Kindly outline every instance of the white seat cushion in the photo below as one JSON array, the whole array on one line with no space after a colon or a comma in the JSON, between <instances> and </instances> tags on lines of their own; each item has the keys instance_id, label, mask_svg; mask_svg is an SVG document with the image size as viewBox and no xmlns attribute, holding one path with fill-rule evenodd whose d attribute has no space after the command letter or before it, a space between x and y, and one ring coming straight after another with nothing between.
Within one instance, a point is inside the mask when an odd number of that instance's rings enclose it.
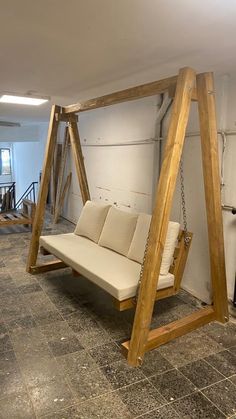
<instances>
[{"instance_id":1,"label":"white seat cushion","mask_svg":"<svg viewBox=\"0 0 236 419\"><path fill-rule=\"evenodd\" d=\"M104 224L108 211L111 205L103 205L99 203L95 202L87 201L84 206L82 210L81 214L74 232L76 235L80 235L88 238L96 243L97 243L100 237Z\"/></svg>"},{"instance_id":2,"label":"white seat cushion","mask_svg":"<svg viewBox=\"0 0 236 419\"><path fill-rule=\"evenodd\" d=\"M128 258L129 258L137 262L142 263L146 244L147 239L150 226L151 219L151 215L141 213L138 217L136 228L134 234L128 254ZM173 255L180 227L180 224L175 222L170 221L168 225L168 229L165 243L160 271L160 275L167 275L169 271L170 266L172 262Z\"/></svg>"},{"instance_id":3,"label":"white seat cushion","mask_svg":"<svg viewBox=\"0 0 236 419\"><path fill-rule=\"evenodd\" d=\"M127 256L136 226L138 215L136 214L129 213L125 211L112 207L109 210L98 244L101 246L108 248L123 255Z\"/></svg>"},{"instance_id":4,"label":"white seat cushion","mask_svg":"<svg viewBox=\"0 0 236 419\"><path fill-rule=\"evenodd\" d=\"M95 243L83 237L71 233L65 234L46 236L40 237L40 245L56 256L70 266L75 270L102 288L114 297L120 301L135 296L138 282L141 265L123 256L108 249L99 246ZM165 276L159 275L158 289L166 288L173 285L174 281L174 277L171 273Z\"/></svg>"}]
</instances>

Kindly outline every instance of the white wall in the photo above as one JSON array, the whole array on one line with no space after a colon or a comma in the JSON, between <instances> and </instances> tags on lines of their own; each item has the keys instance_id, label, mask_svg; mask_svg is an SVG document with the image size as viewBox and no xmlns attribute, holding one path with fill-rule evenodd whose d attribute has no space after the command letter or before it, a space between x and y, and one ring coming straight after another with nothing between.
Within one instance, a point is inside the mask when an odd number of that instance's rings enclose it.
<instances>
[{"instance_id":1,"label":"white wall","mask_svg":"<svg viewBox=\"0 0 236 419\"><path fill-rule=\"evenodd\" d=\"M133 211L151 212L153 199L153 182L158 166L158 144L114 146L110 145L117 142L127 143L129 141L141 140L154 137L157 111L157 98L153 97L138 101L131 102L80 114L80 133L88 179L92 199L106 201ZM184 276L183 286L193 294L207 302L211 301L210 269L209 262L208 243L201 159L200 140L199 135L187 139L184 149L185 186L187 206L189 230L194 233L194 237ZM236 90L236 80L221 76L216 83L218 120L219 129L231 129L235 128ZM232 299L234 284L234 278L236 267L236 217L224 212L225 243L227 270L228 294ZM225 183L224 198L225 202L236 206L236 191L235 187L236 175L235 159L236 153L236 138L229 136L225 156ZM79 215L82 204L74 167L70 159L67 170L73 170L73 179L69 194L69 198L64 208L64 215L69 219L75 222ZM199 131L197 105L193 103L187 132ZM178 182L171 218L177 221L181 221L180 194ZM221 141L219 137L219 146Z\"/></svg>"},{"instance_id":2,"label":"white wall","mask_svg":"<svg viewBox=\"0 0 236 419\"><path fill-rule=\"evenodd\" d=\"M14 179L16 183L16 199L20 198L30 184L34 181L39 181L39 174L42 170L47 133L48 123L41 123L37 128L37 141L31 142L13 142L13 155Z\"/></svg>"},{"instance_id":3,"label":"white wall","mask_svg":"<svg viewBox=\"0 0 236 419\"><path fill-rule=\"evenodd\" d=\"M13 128L0 127L0 140L4 138L4 142L0 142L1 147L10 147L12 152L12 177L0 176L0 182L16 181L16 199L20 198L32 181L38 181L40 172L42 169L44 155L44 151L47 137L47 133L48 123L41 123L37 125L31 125Z\"/></svg>"},{"instance_id":4,"label":"white wall","mask_svg":"<svg viewBox=\"0 0 236 419\"><path fill-rule=\"evenodd\" d=\"M24 142L28 141L32 142L35 141L39 141L39 132L40 130L38 125L24 125L26 126L16 127L0 127L0 141L9 142L19 142L17 141Z\"/></svg>"},{"instance_id":5,"label":"white wall","mask_svg":"<svg viewBox=\"0 0 236 419\"><path fill-rule=\"evenodd\" d=\"M106 201L125 208L151 213L152 199L153 176L158 166L156 144L134 145L126 145L131 141L141 141L155 137L155 124L159 101L156 96L138 101L121 104L85 113L80 116L80 134L90 190L92 199ZM73 221L77 221L82 204L74 167L69 163L68 169L73 171L73 179L69 194L69 201L65 208L64 214ZM122 143L118 146L113 146L114 143Z\"/></svg>"},{"instance_id":6,"label":"white wall","mask_svg":"<svg viewBox=\"0 0 236 419\"><path fill-rule=\"evenodd\" d=\"M16 183L16 199L18 200L25 191L30 184L34 181L38 181L39 173L41 169L42 161L39 154L40 147L39 146L39 142L21 142L13 144L13 150L14 172L14 179Z\"/></svg>"}]
</instances>

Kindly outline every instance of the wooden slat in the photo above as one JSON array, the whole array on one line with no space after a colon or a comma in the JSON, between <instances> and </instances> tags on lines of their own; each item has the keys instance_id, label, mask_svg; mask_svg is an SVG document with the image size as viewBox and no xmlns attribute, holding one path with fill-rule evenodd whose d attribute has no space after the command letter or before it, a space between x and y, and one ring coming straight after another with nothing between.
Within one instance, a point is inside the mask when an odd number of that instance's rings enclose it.
<instances>
[{"instance_id":1,"label":"wooden slat","mask_svg":"<svg viewBox=\"0 0 236 419\"><path fill-rule=\"evenodd\" d=\"M174 339L190 332L216 319L216 314L213 308L210 306L199 310L183 318L153 330L149 332L147 341L145 347L145 351L149 351L162 345ZM130 349L130 340L122 344L123 349L123 353L128 353Z\"/></svg>"},{"instance_id":2,"label":"wooden slat","mask_svg":"<svg viewBox=\"0 0 236 419\"><path fill-rule=\"evenodd\" d=\"M4 221L0 220L0 226L4 226L19 225L32 224L32 220L30 219L24 218L18 219L20 218L14 218L12 219L5 219Z\"/></svg>"},{"instance_id":3,"label":"wooden slat","mask_svg":"<svg viewBox=\"0 0 236 419\"><path fill-rule=\"evenodd\" d=\"M88 100L84 102L64 107L63 112L66 114L81 112L98 108L112 105L141 98L159 94L165 92L171 85L175 85L177 80L177 76L173 76L168 78L138 86L130 88L100 97Z\"/></svg>"},{"instance_id":4,"label":"wooden slat","mask_svg":"<svg viewBox=\"0 0 236 419\"><path fill-rule=\"evenodd\" d=\"M187 232L188 238L189 240L188 245L185 245L184 237L184 233L182 230L179 245L179 251L176 258L174 254L174 262L170 269L170 271L174 276L175 277L174 284L175 291L176 293L179 291L183 275L189 252L193 235L191 232Z\"/></svg>"},{"instance_id":5,"label":"wooden slat","mask_svg":"<svg viewBox=\"0 0 236 419\"><path fill-rule=\"evenodd\" d=\"M55 119L55 113L60 111L60 107L55 105L52 108L49 126L48 137L45 157L41 180L39 193L38 198L38 202L35 213L35 220L33 226L32 236L29 251L27 263L27 271L30 272L30 267L36 265L37 258L39 246L39 238L41 233L44 220L45 208L48 192L49 183L52 165L54 153L57 137L58 123Z\"/></svg>"},{"instance_id":6,"label":"wooden slat","mask_svg":"<svg viewBox=\"0 0 236 419\"><path fill-rule=\"evenodd\" d=\"M24 216L20 213L15 213L15 217L18 219L22 219L23 217Z\"/></svg>"},{"instance_id":7,"label":"wooden slat","mask_svg":"<svg viewBox=\"0 0 236 419\"><path fill-rule=\"evenodd\" d=\"M58 122L68 122L68 115L64 114L65 113L61 113L59 114L55 114L55 117ZM79 116L75 115L75 120L78 121L78 117Z\"/></svg>"},{"instance_id":8,"label":"wooden slat","mask_svg":"<svg viewBox=\"0 0 236 419\"><path fill-rule=\"evenodd\" d=\"M161 261L166 237L172 202L179 166L188 118L190 109L192 90L195 86L195 72L189 68L185 68L180 70L177 83L176 94L173 104L172 113L161 171L159 183L157 188L155 205L151 222L149 244L145 261L143 273L138 299L133 327L128 358L128 363L133 366L137 366L142 360L145 350L145 346L148 335L154 304L158 278L159 278Z\"/></svg>"},{"instance_id":9,"label":"wooden slat","mask_svg":"<svg viewBox=\"0 0 236 419\"><path fill-rule=\"evenodd\" d=\"M66 194L70 187L72 178L72 174L70 171L70 173L67 177L65 184L61 192L59 199L58 206L55 213L54 222L56 221L56 223L58 219L63 206L64 201Z\"/></svg>"},{"instance_id":10,"label":"wooden slat","mask_svg":"<svg viewBox=\"0 0 236 419\"><path fill-rule=\"evenodd\" d=\"M76 120L74 119L74 115L70 115L68 116L69 122L69 132L72 151L73 156L78 179L83 203L84 205L87 200L90 200L90 196L87 178L84 162L84 158L82 152L78 128Z\"/></svg>"},{"instance_id":11,"label":"wooden slat","mask_svg":"<svg viewBox=\"0 0 236 419\"><path fill-rule=\"evenodd\" d=\"M51 185L52 191L51 190L52 206L52 214L54 214L56 203L56 199L58 187L58 183L59 173L61 165L62 153L62 144L57 143L55 149L54 157L53 161L51 181Z\"/></svg>"},{"instance_id":12,"label":"wooden slat","mask_svg":"<svg viewBox=\"0 0 236 419\"><path fill-rule=\"evenodd\" d=\"M10 213L8 213L4 216L7 218L10 220L11 220L15 221L16 217L12 214Z\"/></svg>"},{"instance_id":13,"label":"wooden slat","mask_svg":"<svg viewBox=\"0 0 236 419\"><path fill-rule=\"evenodd\" d=\"M197 76L197 87L199 102L198 102L200 126L202 153L203 169L205 192L209 245L213 299L214 304L217 315L217 320L224 322L228 321L229 316L228 311L227 291L226 280L224 245L220 187L219 158L217 132L215 102L214 83L212 73L204 73Z\"/></svg>"},{"instance_id":14,"label":"wooden slat","mask_svg":"<svg viewBox=\"0 0 236 419\"><path fill-rule=\"evenodd\" d=\"M21 213L21 218L28 219L26 220L30 219L29 215L25 213Z\"/></svg>"},{"instance_id":15,"label":"wooden slat","mask_svg":"<svg viewBox=\"0 0 236 419\"><path fill-rule=\"evenodd\" d=\"M55 260L57 261L51 261L47 263L39 265L31 266L30 265L29 272L29 273L34 274L38 274L46 272L60 269L65 268L68 266L63 262L59 260Z\"/></svg>"},{"instance_id":16,"label":"wooden slat","mask_svg":"<svg viewBox=\"0 0 236 419\"><path fill-rule=\"evenodd\" d=\"M30 223L28 224L33 224L34 220L35 210L36 210L36 206L35 202L32 201L28 199L24 199L23 202L23 210L21 214L22 216L28 218L26 219L30 219Z\"/></svg>"},{"instance_id":17,"label":"wooden slat","mask_svg":"<svg viewBox=\"0 0 236 419\"><path fill-rule=\"evenodd\" d=\"M130 298L122 301L120 301L114 298L113 300L115 308L120 311L124 311L128 309L134 308L136 305L134 298ZM155 300L155 301L166 298L168 297L176 294L175 289L174 287L169 287L156 291Z\"/></svg>"},{"instance_id":18,"label":"wooden slat","mask_svg":"<svg viewBox=\"0 0 236 419\"><path fill-rule=\"evenodd\" d=\"M61 194L62 194L63 182L65 170L66 161L68 152L69 140L69 134L68 127L66 127L65 130L63 146L61 164L59 170L58 183L57 188L56 201L54 211L54 215L53 222L57 224L60 213L60 209L59 205Z\"/></svg>"}]
</instances>

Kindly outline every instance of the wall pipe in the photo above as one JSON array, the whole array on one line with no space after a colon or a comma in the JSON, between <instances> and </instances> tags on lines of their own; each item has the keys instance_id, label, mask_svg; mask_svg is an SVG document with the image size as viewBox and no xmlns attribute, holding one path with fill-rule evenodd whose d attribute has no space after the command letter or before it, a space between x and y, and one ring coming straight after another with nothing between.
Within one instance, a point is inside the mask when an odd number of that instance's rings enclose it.
<instances>
[{"instance_id":1,"label":"wall pipe","mask_svg":"<svg viewBox=\"0 0 236 419\"><path fill-rule=\"evenodd\" d=\"M80 144L83 147L100 147L121 146L128 146L137 145L152 144L156 142L162 141L165 139L164 137L154 138L151 137L146 139L141 140L137 140L124 142L107 143L92 143L88 144L84 142ZM236 131L218 131L218 135L225 136L236 136ZM185 137L187 138L200 136L200 132L189 132L191 133L187 133Z\"/></svg>"}]
</instances>

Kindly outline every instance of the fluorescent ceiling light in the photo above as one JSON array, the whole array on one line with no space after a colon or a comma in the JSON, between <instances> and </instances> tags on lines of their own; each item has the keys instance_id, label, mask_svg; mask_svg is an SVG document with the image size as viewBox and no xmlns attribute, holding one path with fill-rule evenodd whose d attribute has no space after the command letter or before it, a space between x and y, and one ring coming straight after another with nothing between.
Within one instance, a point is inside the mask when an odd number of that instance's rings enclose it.
<instances>
[{"instance_id":1,"label":"fluorescent ceiling light","mask_svg":"<svg viewBox=\"0 0 236 419\"><path fill-rule=\"evenodd\" d=\"M10 94L5 94L0 97L0 102L3 103L19 104L26 105L30 105L37 106L42 104L48 101L50 99L48 98L44 97L40 97L22 96Z\"/></svg>"}]
</instances>

